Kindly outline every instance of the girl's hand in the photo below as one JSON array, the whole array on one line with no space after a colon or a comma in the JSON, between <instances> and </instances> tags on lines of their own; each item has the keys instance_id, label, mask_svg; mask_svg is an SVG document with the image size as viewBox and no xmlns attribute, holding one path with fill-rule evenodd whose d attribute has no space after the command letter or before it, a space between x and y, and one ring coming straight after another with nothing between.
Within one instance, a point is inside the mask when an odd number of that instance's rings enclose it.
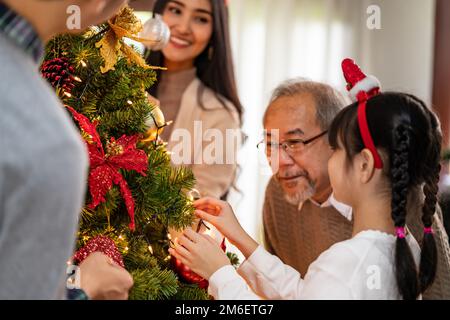
<instances>
[{"instance_id":1,"label":"girl's hand","mask_svg":"<svg viewBox=\"0 0 450 320\"><path fill-rule=\"evenodd\" d=\"M258 243L247 234L238 221L230 205L226 202L211 198L204 198L194 202L194 206L196 209L195 214L200 218L212 224L234 245L239 249L246 258L249 258L258 247Z\"/></svg>"},{"instance_id":2,"label":"girl's hand","mask_svg":"<svg viewBox=\"0 0 450 320\"><path fill-rule=\"evenodd\" d=\"M175 249L171 248L169 249L169 253L179 260L193 271L202 277L207 280L218 270L224 266L230 265L229 259L216 242L210 237L206 235L199 234L190 229L185 229L183 236L175 240Z\"/></svg>"},{"instance_id":3,"label":"girl's hand","mask_svg":"<svg viewBox=\"0 0 450 320\"><path fill-rule=\"evenodd\" d=\"M230 205L226 202L208 197L197 200L193 204L196 209L195 214L200 218L214 225L232 244L236 244L236 242L246 234L236 217Z\"/></svg>"}]
</instances>

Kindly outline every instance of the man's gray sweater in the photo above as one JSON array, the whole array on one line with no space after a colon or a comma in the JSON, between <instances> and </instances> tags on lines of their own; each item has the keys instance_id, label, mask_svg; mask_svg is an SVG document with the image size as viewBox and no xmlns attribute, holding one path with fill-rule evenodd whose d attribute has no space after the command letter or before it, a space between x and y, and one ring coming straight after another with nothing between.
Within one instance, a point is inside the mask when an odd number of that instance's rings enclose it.
<instances>
[{"instance_id":1,"label":"man's gray sweater","mask_svg":"<svg viewBox=\"0 0 450 320\"><path fill-rule=\"evenodd\" d=\"M79 212L82 206L86 184L87 164L86 150L76 128L56 96L53 89L41 78L36 63L23 50L0 33L0 299L51 299L62 298L65 277L66 261L72 256Z\"/></svg>"}]
</instances>

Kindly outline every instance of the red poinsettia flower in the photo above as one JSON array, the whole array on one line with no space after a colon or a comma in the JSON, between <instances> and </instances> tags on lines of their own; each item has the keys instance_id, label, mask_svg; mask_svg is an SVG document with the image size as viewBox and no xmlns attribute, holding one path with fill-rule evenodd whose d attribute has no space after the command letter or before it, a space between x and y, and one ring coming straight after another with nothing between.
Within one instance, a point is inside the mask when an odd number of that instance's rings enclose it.
<instances>
[{"instance_id":1,"label":"red poinsettia flower","mask_svg":"<svg viewBox=\"0 0 450 320\"><path fill-rule=\"evenodd\" d=\"M106 154L96 128L98 123L93 123L85 116L77 112L71 106L66 106L80 126L86 137L85 140L88 148L90 163L89 186L90 193L92 197L92 203L88 206L94 210L98 205L106 201L105 197L107 193L114 185L118 185L125 202L126 207L130 218L130 230L135 231L134 212L135 208L134 201L131 192L127 183L120 172L120 170L133 170L145 176L148 165L148 159L145 152L136 148L136 144L139 138L139 135L129 136L124 135L117 140L113 138L107 143Z\"/></svg>"}]
</instances>

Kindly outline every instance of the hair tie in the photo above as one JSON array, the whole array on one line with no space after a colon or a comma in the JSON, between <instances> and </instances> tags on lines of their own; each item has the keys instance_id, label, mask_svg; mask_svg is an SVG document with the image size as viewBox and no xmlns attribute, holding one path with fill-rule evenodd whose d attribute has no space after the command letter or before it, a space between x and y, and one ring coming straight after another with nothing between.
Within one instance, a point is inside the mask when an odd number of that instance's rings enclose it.
<instances>
[{"instance_id":1,"label":"hair tie","mask_svg":"<svg viewBox=\"0 0 450 320\"><path fill-rule=\"evenodd\" d=\"M431 227L425 227L424 230L424 234L434 234L433 228Z\"/></svg>"},{"instance_id":2,"label":"hair tie","mask_svg":"<svg viewBox=\"0 0 450 320\"><path fill-rule=\"evenodd\" d=\"M396 227L396 234L399 239L405 239L406 237L405 227Z\"/></svg>"}]
</instances>

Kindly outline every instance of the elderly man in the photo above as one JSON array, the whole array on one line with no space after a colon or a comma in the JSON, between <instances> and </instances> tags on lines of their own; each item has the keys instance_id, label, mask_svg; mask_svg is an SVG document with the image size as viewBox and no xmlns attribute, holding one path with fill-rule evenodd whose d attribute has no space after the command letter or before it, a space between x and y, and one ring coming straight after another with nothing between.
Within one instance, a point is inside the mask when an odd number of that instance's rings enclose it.
<instances>
[{"instance_id":1,"label":"elderly man","mask_svg":"<svg viewBox=\"0 0 450 320\"><path fill-rule=\"evenodd\" d=\"M351 238L352 213L350 208L334 200L327 170L327 164L332 152L327 139L327 130L334 117L346 103L341 95L331 87L321 83L299 80L291 80L282 84L275 90L263 120L266 136L262 145L275 173L267 186L263 214L265 245L268 250L279 257L282 261L298 270L301 274L305 274L310 264L323 252L335 243ZM438 244L439 262L436 281L423 297L427 299L450 299L450 252L447 235L442 225L442 217L439 210L434 227ZM421 202L420 192L413 192L411 209L418 213L409 219L408 226L418 242L422 239L423 228L420 220L422 207Z\"/></svg>"}]
</instances>

